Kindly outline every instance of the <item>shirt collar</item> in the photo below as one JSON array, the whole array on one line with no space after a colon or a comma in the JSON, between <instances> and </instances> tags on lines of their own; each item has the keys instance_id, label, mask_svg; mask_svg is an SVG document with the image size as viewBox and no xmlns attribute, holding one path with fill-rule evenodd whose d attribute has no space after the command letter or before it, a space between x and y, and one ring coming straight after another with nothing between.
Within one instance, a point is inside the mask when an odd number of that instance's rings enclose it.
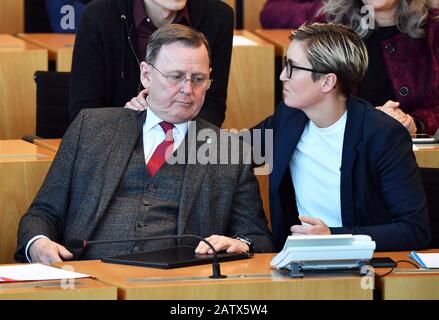
<instances>
[{"instance_id":1,"label":"shirt collar","mask_svg":"<svg viewBox=\"0 0 439 320\"><path fill-rule=\"evenodd\" d=\"M145 8L143 0L134 0L133 5L133 18L135 25L137 29L147 17ZM184 8L182 10L178 11L173 23L177 23L190 26L190 17L188 8L187 3Z\"/></svg>"},{"instance_id":2,"label":"shirt collar","mask_svg":"<svg viewBox=\"0 0 439 320\"><path fill-rule=\"evenodd\" d=\"M161 122L164 121L156 115L151 109L146 109L146 117L145 122L143 128L143 134L145 134ZM174 124L174 126L182 136L185 136L187 132L188 128L188 122L182 122L184 123L180 123Z\"/></svg>"}]
</instances>

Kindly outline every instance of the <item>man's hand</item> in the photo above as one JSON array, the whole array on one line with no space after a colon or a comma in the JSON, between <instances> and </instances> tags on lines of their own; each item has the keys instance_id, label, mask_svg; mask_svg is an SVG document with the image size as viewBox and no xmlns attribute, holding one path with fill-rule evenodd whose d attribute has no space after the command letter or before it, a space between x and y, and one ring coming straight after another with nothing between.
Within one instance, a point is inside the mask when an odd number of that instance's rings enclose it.
<instances>
[{"instance_id":1,"label":"man's hand","mask_svg":"<svg viewBox=\"0 0 439 320\"><path fill-rule=\"evenodd\" d=\"M292 235L330 235L331 233L329 227L321 220L317 218L315 218L304 216L299 216L299 220L300 219L302 223L307 223L304 225L293 225L291 228Z\"/></svg>"},{"instance_id":2,"label":"man's hand","mask_svg":"<svg viewBox=\"0 0 439 320\"><path fill-rule=\"evenodd\" d=\"M36 262L48 265L52 264L56 262L61 262L64 260L68 260L73 259L73 254L70 252L63 246L46 238L41 238L33 242L29 248L29 254L31 258L32 262Z\"/></svg>"},{"instance_id":3,"label":"man's hand","mask_svg":"<svg viewBox=\"0 0 439 320\"><path fill-rule=\"evenodd\" d=\"M146 98L147 97L149 93L149 89L144 89L137 96L133 98L128 102L126 103L125 108L127 108L138 111L143 111L147 109L147 105Z\"/></svg>"},{"instance_id":4,"label":"man's hand","mask_svg":"<svg viewBox=\"0 0 439 320\"><path fill-rule=\"evenodd\" d=\"M391 100L389 100L382 106L377 106L376 109L377 109L384 112L398 121L408 130L410 134L415 134L417 130L416 125L412 117L409 115L403 112L399 107L400 106L399 102L395 102Z\"/></svg>"},{"instance_id":5,"label":"man's hand","mask_svg":"<svg viewBox=\"0 0 439 320\"><path fill-rule=\"evenodd\" d=\"M227 253L245 253L249 251L249 246L240 240L224 236L213 235L205 239L213 245L216 251L221 251L226 250ZM195 253L200 254L213 254L213 253L209 246L205 242L200 241L200 242L195 250Z\"/></svg>"}]
</instances>

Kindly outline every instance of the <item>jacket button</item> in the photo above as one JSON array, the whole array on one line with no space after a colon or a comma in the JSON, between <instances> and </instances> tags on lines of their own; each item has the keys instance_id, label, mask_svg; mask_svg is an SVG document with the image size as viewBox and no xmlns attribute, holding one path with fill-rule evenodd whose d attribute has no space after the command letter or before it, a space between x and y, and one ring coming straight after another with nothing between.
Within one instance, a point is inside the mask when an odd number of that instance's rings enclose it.
<instances>
[{"instance_id":1,"label":"jacket button","mask_svg":"<svg viewBox=\"0 0 439 320\"><path fill-rule=\"evenodd\" d=\"M143 200L143 204L146 206L150 206L150 202L147 200Z\"/></svg>"},{"instance_id":2,"label":"jacket button","mask_svg":"<svg viewBox=\"0 0 439 320\"><path fill-rule=\"evenodd\" d=\"M142 249L138 246L135 246L133 249L134 254L136 252L142 251L140 250Z\"/></svg>"},{"instance_id":3,"label":"jacket button","mask_svg":"<svg viewBox=\"0 0 439 320\"><path fill-rule=\"evenodd\" d=\"M396 49L392 43L389 43L385 45L385 50L389 53L393 53L397 50Z\"/></svg>"},{"instance_id":4,"label":"jacket button","mask_svg":"<svg viewBox=\"0 0 439 320\"><path fill-rule=\"evenodd\" d=\"M409 91L408 87L404 86L399 89L399 94L402 96L407 96L409 92Z\"/></svg>"},{"instance_id":5,"label":"jacket button","mask_svg":"<svg viewBox=\"0 0 439 320\"><path fill-rule=\"evenodd\" d=\"M154 185L153 184L149 184L148 187L149 190L153 190L154 189Z\"/></svg>"},{"instance_id":6,"label":"jacket button","mask_svg":"<svg viewBox=\"0 0 439 320\"><path fill-rule=\"evenodd\" d=\"M144 223L142 221L138 221L137 224L137 225L139 228L143 228L144 227Z\"/></svg>"}]
</instances>

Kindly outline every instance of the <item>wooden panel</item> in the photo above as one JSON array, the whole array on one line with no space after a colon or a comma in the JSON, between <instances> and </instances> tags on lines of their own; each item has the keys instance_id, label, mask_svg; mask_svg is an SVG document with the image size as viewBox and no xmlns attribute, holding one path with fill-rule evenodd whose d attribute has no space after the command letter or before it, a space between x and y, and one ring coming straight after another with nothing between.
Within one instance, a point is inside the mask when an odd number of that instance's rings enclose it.
<instances>
[{"instance_id":1,"label":"wooden panel","mask_svg":"<svg viewBox=\"0 0 439 320\"><path fill-rule=\"evenodd\" d=\"M384 277L376 277L376 287L382 291L382 298L385 300L439 300L439 271L434 272L430 272L423 270L416 270L416 268L410 264L402 262L399 262L396 271ZM405 260L412 260L408 257L409 251L404 252L382 252L374 254L374 256L381 257L385 256L391 257L394 261ZM427 253L438 253L439 249L433 249L420 251ZM389 271L389 269L376 269L378 275Z\"/></svg>"},{"instance_id":2,"label":"wooden panel","mask_svg":"<svg viewBox=\"0 0 439 320\"><path fill-rule=\"evenodd\" d=\"M27 210L39 189L46 175L55 154L54 152L48 150L26 142L21 140L11 140L7 141L0 141L0 244L0 263L10 263L14 261L13 256L16 247L18 224L22 216Z\"/></svg>"},{"instance_id":3,"label":"wooden panel","mask_svg":"<svg viewBox=\"0 0 439 320\"><path fill-rule=\"evenodd\" d=\"M414 151L418 165L419 167L432 168L439 168L439 144L434 144L436 145L419 145L417 146L421 149L420 150L416 150Z\"/></svg>"},{"instance_id":4,"label":"wooden panel","mask_svg":"<svg viewBox=\"0 0 439 320\"><path fill-rule=\"evenodd\" d=\"M271 43L275 46L275 52L276 56L286 56L289 45L291 42L289 39L292 29L256 29L255 32L258 36Z\"/></svg>"},{"instance_id":5,"label":"wooden panel","mask_svg":"<svg viewBox=\"0 0 439 320\"><path fill-rule=\"evenodd\" d=\"M269 175L256 175L257 181L258 179L259 189L260 195L262 199L263 205L264 210L268 225L268 226L271 231L271 219L270 215L269 198Z\"/></svg>"},{"instance_id":6,"label":"wooden panel","mask_svg":"<svg viewBox=\"0 0 439 320\"><path fill-rule=\"evenodd\" d=\"M235 31L235 36L241 36L248 40L252 41L254 45L238 44L234 41L228 91L227 108L225 120L222 127L229 129L236 129L240 130L252 127L270 115L274 112L274 46L253 34L247 31ZM259 188L262 199L267 220L270 221L269 216L268 183L268 176L257 176L259 184Z\"/></svg>"},{"instance_id":7,"label":"wooden panel","mask_svg":"<svg viewBox=\"0 0 439 320\"><path fill-rule=\"evenodd\" d=\"M58 50L57 60L56 61L56 65L57 71L62 72L70 72L71 70L72 61L73 49L71 48L64 48Z\"/></svg>"},{"instance_id":8,"label":"wooden panel","mask_svg":"<svg viewBox=\"0 0 439 320\"><path fill-rule=\"evenodd\" d=\"M243 25L245 30L253 31L256 29L261 28L259 16L264 4L265 4L266 0L243 0L243 12L244 18Z\"/></svg>"},{"instance_id":9,"label":"wooden panel","mask_svg":"<svg viewBox=\"0 0 439 320\"><path fill-rule=\"evenodd\" d=\"M0 33L9 33L13 34L25 31L24 30L24 0L0 0Z\"/></svg>"},{"instance_id":10,"label":"wooden panel","mask_svg":"<svg viewBox=\"0 0 439 320\"><path fill-rule=\"evenodd\" d=\"M233 47L231 67L229 79L227 106L225 121L222 127L240 129L249 128L255 125L273 113L274 109L274 46L251 33L246 31L235 31L235 37L240 36L252 41L254 45L242 45L234 43Z\"/></svg>"},{"instance_id":11,"label":"wooden panel","mask_svg":"<svg viewBox=\"0 0 439 320\"><path fill-rule=\"evenodd\" d=\"M73 50L75 39L75 34L49 33L24 33L17 35L21 38L27 41L40 47L48 50L49 54L49 59L56 61L57 71L70 72L71 70L71 66Z\"/></svg>"},{"instance_id":12,"label":"wooden panel","mask_svg":"<svg viewBox=\"0 0 439 320\"><path fill-rule=\"evenodd\" d=\"M117 300L117 288L113 286L91 279L80 279L64 281L60 280L31 282L11 283L4 283L0 285L0 300Z\"/></svg>"},{"instance_id":13,"label":"wooden panel","mask_svg":"<svg viewBox=\"0 0 439 320\"><path fill-rule=\"evenodd\" d=\"M47 70L48 66L47 50L41 49L37 49L33 46L25 44L22 40L13 38L10 36L1 36L0 41L0 114L2 115L0 119L0 139L15 139L20 138L26 134L34 134L36 123L36 85L33 79L34 71L41 70Z\"/></svg>"},{"instance_id":14,"label":"wooden panel","mask_svg":"<svg viewBox=\"0 0 439 320\"><path fill-rule=\"evenodd\" d=\"M221 263L221 272L229 277L225 279L215 280L207 278L212 274L212 265L204 265L166 270L104 263L100 261L76 261L67 263L74 267L76 271L91 274L101 281L119 287L119 299L207 299L211 300L222 299L313 299L361 299L368 300L372 299L372 290L365 290L361 288L361 277L357 275L322 275L312 276L302 279L293 279L280 276L270 269L270 260L274 254L258 254L250 259Z\"/></svg>"}]
</instances>

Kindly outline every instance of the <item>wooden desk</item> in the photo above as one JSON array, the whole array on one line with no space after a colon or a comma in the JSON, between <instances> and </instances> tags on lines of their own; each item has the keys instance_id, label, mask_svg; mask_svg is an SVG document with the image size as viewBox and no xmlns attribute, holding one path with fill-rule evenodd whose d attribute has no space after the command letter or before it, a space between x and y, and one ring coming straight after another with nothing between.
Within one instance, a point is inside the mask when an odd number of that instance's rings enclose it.
<instances>
[{"instance_id":1,"label":"wooden desk","mask_svg":"<svg viewBox=\"0 0 439 320\"><path fill-rule=\"evenodd\" d=\"M73 50L75 39L75 34L49 33L30 33L28 34L22 33L17 36L31 43L43 48L47 49L49 53L49 59L56 61L56 70L62 72L71 72L71 67Z\"/></svg>"},{"instance_id":2,"label":"wooden desk","mask_svg":"<svg viewBox=\"0 0 439 320\"><path fill-rule=\"evenodd\" d=\"M291 33L292 29L256 29L255 32L258 36L271 43L275 46L275 51L276 57L282 57L287 55L287 51L290 43L289 37Z\"/></svg>"},{"instance_id":3,"label":"wooden desk","mask_svg":"<svg viewBox=\"0 0 439 320\"><path fill-rule=\"evenodd\" d=\"M0 33L8 33L13 34L23 32L24 28L24 0L0 0Z\"/></svg>"},{"instance_id":4,"label":"wooden desk","mask_svg":"<svg viewBox=\"0 0 439 320\"><path fill-rule=\"evenodd\" d=\"M0 283L0 300L117 300L117 288L92 279L86 278L85 279L40 281L32 282L4 283Z\"/></svg>"},{"instance_id":5,"label":"wooden desk","mask_svg":"<svg viewBox=\"0 0 439 320\"><path fill-rule=\"evenodd\" d=\"M419 167L432 168L438 168L439 170L439 144L434 144L436 145L424 146L420 146L422 149L414 151L416 158Z\"/></svg>"},{"instance_id":6,"label":"wooden desk","mask_svg":"<svg viewBox=\"0 0 439 320\"><path fill-rule=\"evenodd\" d=\"M21 140L4 140L0 142L0 250L0 263L9 263L14 262L13 256L16 245L18 224L22 216L27 210L39 189L45 177L53 159L55 153L46 149Z\"/></svg>"},{"instance_id":7,"label":"wooden desk","mask_svg":"<svg viewBox=\"0 0 439 320\"><path fill-rule=\"evenodd\" d=\"M38 146L54 152L56 153L58 150L59 146L61 142L61 139L34 139L33 143Z\"/></svg>"},{"instance_id":8,"label":"wooden desk","mask_svg":"<svg viewBox=\"0 0 439 320\"><path fill-rule=\"evenodd\" d=\"M251 259L221 263L221 271L229 278L217 280L209 279L212 269L211 265L205 265L166 270L114 264L103 263L98 260L69 262L68 264L74 267L75 271L94 275L98 280L119 287L119 299L225 299L229 300L252 299L363 299L368 300L372 299L372 290L363 290L360 285L361 277L354 275L317 276L301 279L282 278L270 269L269 263L273 254L259 254Z\"/></svg>"},{"instance_id":9,"label":"wooden desk","mask_svg":"<svg viewBox=\"0 0 439 320\"><path fill-rule=\"evenodd\" d=\"M48 66L47 56L48 56L47 50L29 44L22 40L9 35L0 35L0 88L1 93L0 104L0 139L19 139L26 134L34 134L36 125L36 87L33 77L36 70L47 70Z\"/></svg>"},{"instance_id":10,"label":"wooden desk","mask_svg":"<svg viewBox=\"0 0 439 320\"><path fill-rule=\"evenodd\" d=\"M386 300L439 300L439 270L435 273L426 272L408 273L393 273L381 278L376 278L375 280L377 288L381 290L383 299ZM414 262L408 257L409 251L405 252L383 252L377 253L373 256L390 256L394 261L403 260L408 260ZM398 263L398 269L403 269L416 270L413 266L407 263ZM377 269L377 274L383 274L391 269ZM420 252L439 252L439 248L432 250L426 250Z\"/></svg>"},{"instance_id":11,"label":"wooden desk","mask_svg":"<svg viewBox=\"0 0 439 320\"><path fill-rule=\"evenodd\" d=\"M230 74L229 79L227 106L225 121L222 127L228 129L233 128L237 129L250 128L270 115L274 112L274 47L266 41L247 31L235 31Z\"/></svg>"}]
</instances>

